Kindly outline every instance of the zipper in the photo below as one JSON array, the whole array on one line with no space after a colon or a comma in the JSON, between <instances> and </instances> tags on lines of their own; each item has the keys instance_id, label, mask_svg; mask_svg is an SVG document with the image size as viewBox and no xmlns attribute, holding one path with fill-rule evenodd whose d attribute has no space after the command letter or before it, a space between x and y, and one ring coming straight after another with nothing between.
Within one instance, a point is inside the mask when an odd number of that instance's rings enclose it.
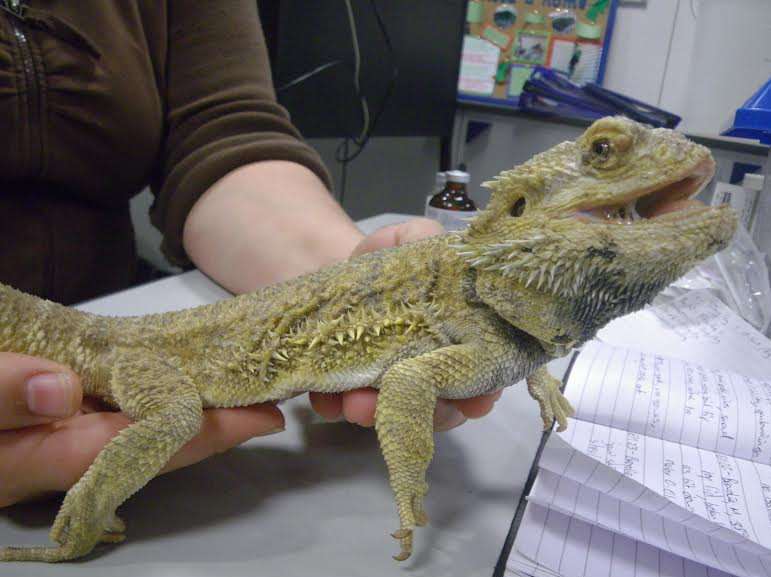
<instances>
[{"instance_id":1,"label":"zipper","mask_svg":"<svg viewBox=\"0 0 771 577\"><path fill-rule=\"evenodd\" d=\"M29 175L37 175L42 165L41 110L41 88L38 75L38 69L32 49L30 40L23 26L25 6L22 0L0 0L0 7L14 16L8 19L21 56L22 71L24 76L27 107L27 122L21 122L26 128L27 142L27 170Z\"/></svg>"},{"instance_id":2,"label":"zipper","mask_svg":"<svg viewBox=\"0 0 771 577\"><path fill-rule=\"evenodd\" d=\"M23 0L0 0L0 8L6 11L19 18L24 18L26 8Z\"/></svg>"}]
</instances>

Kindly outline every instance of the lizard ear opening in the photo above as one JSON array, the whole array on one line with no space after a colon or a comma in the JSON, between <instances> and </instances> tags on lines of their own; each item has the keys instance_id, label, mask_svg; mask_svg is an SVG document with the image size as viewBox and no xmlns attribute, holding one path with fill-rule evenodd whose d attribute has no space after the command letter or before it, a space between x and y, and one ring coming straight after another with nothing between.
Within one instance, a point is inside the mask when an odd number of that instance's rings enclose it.
<instances>
[{"instance_id":1,"label":"lizard ear opening","mask_svg":"<svg viewBox=\"0 0 771 577\"><path fill-rule=\"evenodd\" d=\"M524 213L526 206L527 202L525 197L520 197L515 201L510 210L510 216L515 217L519 217Z\"/></svg>"}]
</instances>

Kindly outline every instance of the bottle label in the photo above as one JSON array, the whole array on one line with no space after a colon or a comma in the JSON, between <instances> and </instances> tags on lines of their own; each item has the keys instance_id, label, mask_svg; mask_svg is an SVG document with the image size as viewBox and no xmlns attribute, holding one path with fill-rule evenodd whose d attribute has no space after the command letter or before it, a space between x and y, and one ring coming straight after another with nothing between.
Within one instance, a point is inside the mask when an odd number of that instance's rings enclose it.
<instances>
[{"instance_id":1,"label":"bottle label","mask_svg":"<svg viewBox=\"0 0 771 577\"><path fill-rule=\"evenodd\" d=\"M477 215L479 211L456 211L436 208L426 204L425 217L439 221L447 231L459 231L465 229L469 224L469 220Z\"/></svg>"},{"instance_id":2,"label":"bottle label","mask_svg":"<svg viewBox=\"0 0 771 577\"><path fill-rule=\"evenodd\" d=\"M714 206L721 204L729 204L737 213L741 222L746 230L750 231L753 228L756 205L758 200L758 192L741 187L737 185L733 185L721 182L717 182L711 203Z\"/></svg>"}]
</instances>

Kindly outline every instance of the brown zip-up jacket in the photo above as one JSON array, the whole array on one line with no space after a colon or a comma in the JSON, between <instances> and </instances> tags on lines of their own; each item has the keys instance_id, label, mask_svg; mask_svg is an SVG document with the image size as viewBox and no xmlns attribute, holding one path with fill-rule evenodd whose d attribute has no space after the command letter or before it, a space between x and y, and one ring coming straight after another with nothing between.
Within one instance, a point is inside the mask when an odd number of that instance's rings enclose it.
<instances>
[{"instance_id":1,"label":"brown zip-up jacket","mask_svg":"<svg viewBox=\"0 0 771 577\"><path fill-rule=\"evenodd\" d=\"M255 0L29 0L24 18L0 10L0 282L68 304L126 287L133 279L136 257L128 204L131 197L150 184L156 197L150 217L164 235L164 251L175 263L188 263L180 240L185 219L194 202L211 184L234 168L250 162L269 159L291 160L308 166L329 185L329 177L317 153L302 142L283 108L276 103Z\"/></svg>"}]
</instances>

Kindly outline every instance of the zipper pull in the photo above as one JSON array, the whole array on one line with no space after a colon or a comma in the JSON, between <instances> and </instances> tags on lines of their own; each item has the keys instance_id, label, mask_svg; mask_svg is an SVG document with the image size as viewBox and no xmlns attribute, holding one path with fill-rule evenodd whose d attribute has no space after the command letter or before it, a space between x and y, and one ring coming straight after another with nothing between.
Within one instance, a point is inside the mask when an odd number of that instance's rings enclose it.
<instances>
[{"instance_id":1,"label":"zipper pull","mask_svg":"<svg viewBox=\"0 0 771 577\"><path fill-rule=\"evenodd\" d=\"M26 8L24 0L0 0L0 9L4 10L9 13L18 18L24 20Z\"/></svg>"}]
</instances>

